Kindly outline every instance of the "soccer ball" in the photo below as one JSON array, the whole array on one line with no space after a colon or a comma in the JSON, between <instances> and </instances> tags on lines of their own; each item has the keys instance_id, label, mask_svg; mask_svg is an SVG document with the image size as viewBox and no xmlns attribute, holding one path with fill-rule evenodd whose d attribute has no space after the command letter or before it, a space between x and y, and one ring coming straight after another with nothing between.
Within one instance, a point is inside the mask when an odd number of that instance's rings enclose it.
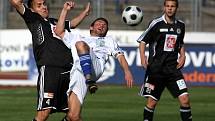
<instances>
[{"instance_id":1,"label":"soccer ball","mask_svg":"<svg viewBox=\"0 0 215 121\"><path fill-rule=\"evenodd\" d=\"M137 6L128 6L123 10L122 14L122 18L123 22L130 26L135 26L141 23L143 19L143 11Z\"/></svg>"}]
</instances>

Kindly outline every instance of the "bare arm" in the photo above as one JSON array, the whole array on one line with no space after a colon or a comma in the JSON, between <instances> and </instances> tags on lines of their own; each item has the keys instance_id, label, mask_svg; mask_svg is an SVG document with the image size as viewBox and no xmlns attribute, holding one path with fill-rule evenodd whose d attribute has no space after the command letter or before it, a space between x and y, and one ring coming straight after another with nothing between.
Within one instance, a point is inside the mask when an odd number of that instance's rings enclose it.
<instances>
[{"instance_id":1,"label":"bare arm","mask_svg":"<svg viewBox=\"0 0 215 121\"><path fill-rule=\"evenodd\" d=\"M140 52L141 64L146 70L148 63L147 57L145 55L145 50L146 46L144 42L140 42L139 47Z\"/></svg>"},{"instance_id":2,"label":"bare arm","mask_svg":"<svg viewBox=\"0 0 215 121\"><path fill-rule=\"evenodd\" d=\"M125 55L119 55L118 58L118 60L123 70L125 75L125 79L127 83L127 85L130 89L132 87L133 83L133 77L128 65L128 64L124 56Z\"/></svg>"},{"instance_id":3,"label":"bare arm","mask_svg":"<svg viewBox=\"0 0 215 121\"><path fill-rule=\"evenodd\" d=\"M59 37L63 38L64 34L65 21L68 11L72 8L74 8L75 3L73 2L66 2L64 5L64 6L59 17L56 27L55 31L56 35L61 36Z\"/></svg>"},{"instance_id":4,"label":"bare arm","mask_svg":"<svg viewBox=\"0 0 215 121\"><path fill-rule=\"evenodd\" d=\"M90 10L91 6L90 8L90 3L89 1L84 10L85 11L83 11L76 17L70 21L71 25L70 24L71 28L75 28L83 21L85 17L89 15Z\"/></svg>"},{"instance_id":5,"label":"bare arm","mask_svg":"<svg viewBox=\"0 0 215 121\"><path fill-rule=\"evenodd\" d=\"M24 10L25 8L24 7L23 0L10 0L10 4L15 8L16 8L17 11L23 15L24 14Z\"/></svg>"},{"instance_id":6,"label":"bare arm","mask_svg":"<svg viewBox=\"0 0 215 121\"><path fill-rule=\"evenodd\" d=\"M182 68L185 62L186 57L185 56L185 50L184 46L182 46L179 53L180 55L178 59L178 62L177 69Z\"/></svg>"}]
</instances>

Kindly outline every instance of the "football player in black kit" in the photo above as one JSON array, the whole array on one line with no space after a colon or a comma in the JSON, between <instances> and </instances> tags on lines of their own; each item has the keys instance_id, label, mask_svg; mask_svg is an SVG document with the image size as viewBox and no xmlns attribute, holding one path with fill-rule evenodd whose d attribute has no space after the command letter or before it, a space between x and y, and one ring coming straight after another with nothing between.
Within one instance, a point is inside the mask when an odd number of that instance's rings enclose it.
<instances>
[{"instance_id":1,"label":"football player in black kit","mask_svg":"<svg viewBox=\"0 0 215 121\"><path fill-rule=\"evenodd\" d=\"M184 40L183 42L185 31L185 25L182 21L175 18L175 16L178 6L178 0L164 0L164 15L151 21L148 28L146 30L138 39L140 52L141 62L142 66L146 69L145 80L140 92L140 95L147 98L147 102L144 108L144 121L153 121L153 115L156 105L159 100L164 89L167 88L173 96L173 97L178 98L180 105L180 114L182 121L192 121L191 107L189 99L188 90L184 78L180 69L182 68L185 62L185 57ZM145 49L147 44L149 44L149 54L148 61L145 53Z\"/></svg>"},{"instance_id":2,"label":"football player in black kit","mask_svg":"<svg viewBox=\"0 0 215 121\"><path fill-rule=\"evenodd\" d=\"M68 111L67 101L67 97L66 92L68 88L70 79L69 78L70 73L69 73L72 66L73 61L70 50L64 44L54 33L55 23L56 25L57 19L49 18L49 14L47 6L45 0L28 0L27 7L23 4L23 0L10 0L11 5L15 8L24 20L26 24L32 35L32 39L34 56L36 61L36 64L38 68L39 74L37 85L38 96L37 105L37 113L33 121L43 121L47 120L50 113L57 112ZM70 21L66 21L65 28L69 31L70 28L75 27L87 16L90 8L90 3L88 3L84 11L80 13L80 15ZM66 115L70 116L69 114ZM25 35L20 35L23 36Z\"/></svg>"}]
</instances>

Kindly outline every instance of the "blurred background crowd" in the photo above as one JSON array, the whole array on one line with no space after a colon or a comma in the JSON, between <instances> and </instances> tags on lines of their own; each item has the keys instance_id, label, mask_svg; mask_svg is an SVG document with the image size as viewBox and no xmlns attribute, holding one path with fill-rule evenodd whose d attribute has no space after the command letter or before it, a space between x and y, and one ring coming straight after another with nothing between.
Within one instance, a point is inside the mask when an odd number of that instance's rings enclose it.
<instances>
[{"instance_id":1,"label":"blurred background crowd","mask_svg":"<svg viewBox=\"0 0 215 121\"><path fill-rule=\"evenodd\" d=\"M144 30L148 24L151 19L159 15L162 15L162 11L163 0L91 0L92 4L92 11L90 16L93 16L88 18L78 27L81 29L88 29L90 21L96 17L106 17L110 22L110 28L114 30ZM195 31L208 32L215 32L215 26L214 22L215 16L215 0L179 0L178 18L185 22L186 26L186 31L192 31L197 32ZM8 0L0 0L0 29L22 29L26 27L21 18L16 12L9 4ZM123 23L121 17L121 13L127 5L136 5L143 9L144 17L143 22L139 26L133 27L128 26ZM57 18L63 5L66 0L47 0L48 5L50 10L50 16ZM76 8L70 12L70 18L76 15L82 10L83 10L85 5L87 4L88 0L75 0L76 4ZM26 2L28 0L23 0Z\"/></svg>"}]
</instances>

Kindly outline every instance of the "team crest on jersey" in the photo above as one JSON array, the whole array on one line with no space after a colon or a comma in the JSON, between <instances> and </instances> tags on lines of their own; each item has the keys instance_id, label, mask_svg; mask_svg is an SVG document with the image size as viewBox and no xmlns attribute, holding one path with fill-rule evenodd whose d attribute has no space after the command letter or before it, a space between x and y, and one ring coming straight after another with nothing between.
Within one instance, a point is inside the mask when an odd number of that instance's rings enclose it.
<instances>
[{"instance_id":1,"label":"team crest on jersey","mask_svg":"<svg viewBox=\"0 0 215 121\"><path fill-rule=\"evenodd\" d=\"M177 34L181 34L181 29L179 27L177 30Z\"/></svg>"},{"instance_id":2,"label":"team crest on jersey","mask_svg":"<svg viewBox=\"0 0 215 121\"><path fill-rule=\"evenodd\" d=\"M105 46L105 42L102 38L98 38L96 42L96 45L100 47L104 47Z\"/></svg>"}]
</instances>

